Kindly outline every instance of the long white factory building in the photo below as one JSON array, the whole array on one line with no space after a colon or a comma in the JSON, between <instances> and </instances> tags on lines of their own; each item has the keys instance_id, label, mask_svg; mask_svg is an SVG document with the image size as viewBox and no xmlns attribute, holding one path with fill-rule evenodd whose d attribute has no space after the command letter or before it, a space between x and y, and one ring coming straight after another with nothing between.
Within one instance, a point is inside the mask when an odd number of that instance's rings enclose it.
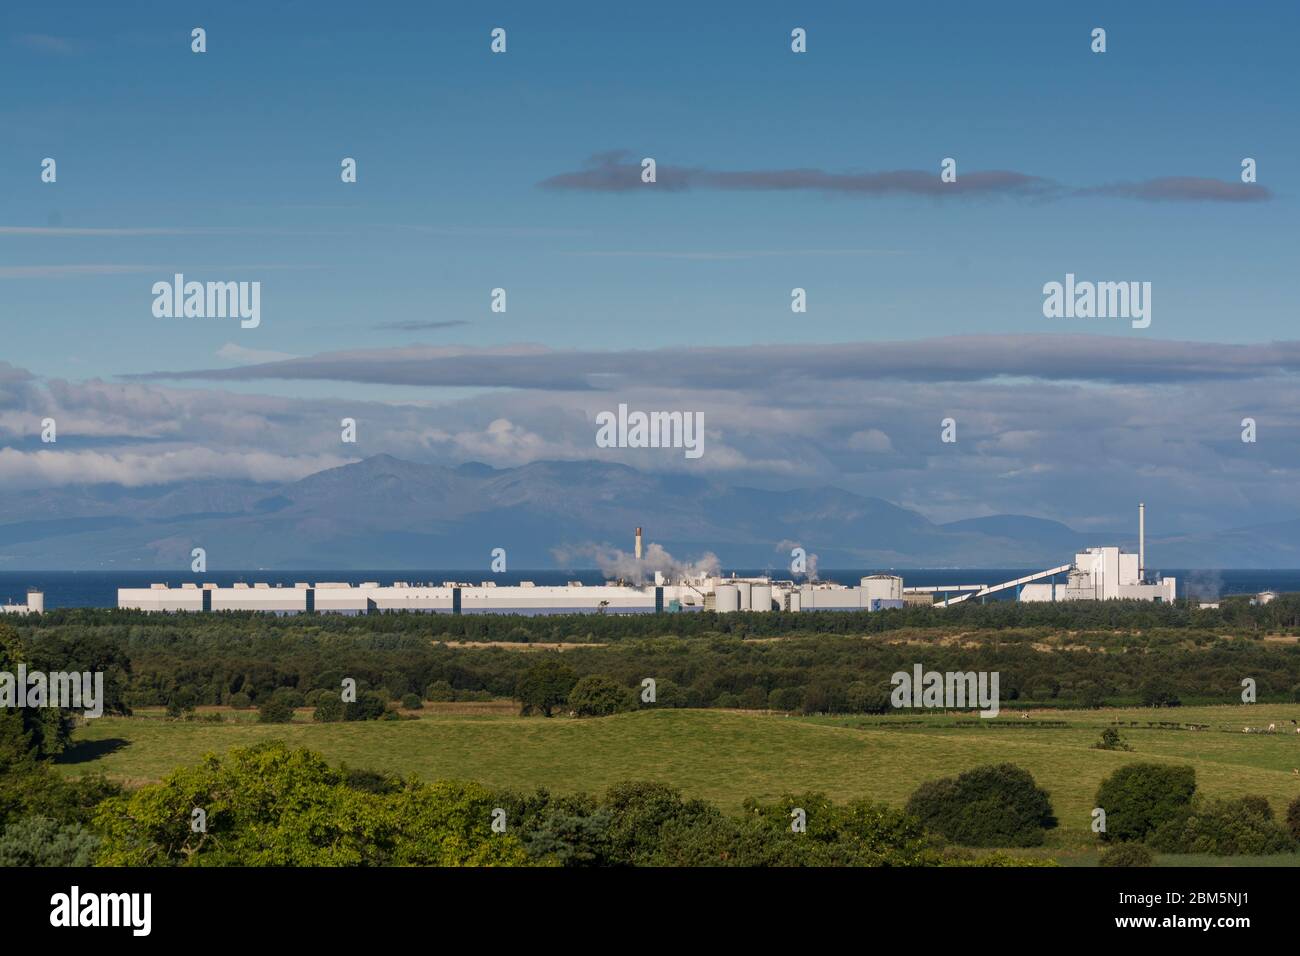
<instances>
[{"instance_id":1,"label":"long white factory building","mask_svg":"<svg viewBox=\"0 0 1300 956\"><path fill-rule=\"evenodd\" d=\"M1176 594L1175 578L1149 579L1145 566L1144 505L1139 508L1139 554L1129 554L1116 547L1090 548L1075 555L1074 562L1001 583L907 587L898 575L876 574L861 578L857 586L753 577L694 575L671 579L655 571L653 583L608 582L598 586L577 582L547 587L526 581L508 586L486 581L477 584L447 581L439 585L325 582L282 585L236 583L229 587L194 583L118 589L118 608L165 612L247 610L281 613L308 612L360 613L402 610L459 614L487 613L552 614L577 613L736 612L881 610L915 604L942 607L1013 590L1018 600L1032 602L1124 599L1171 602ZM641 528L637 529L635 556L641 558Z\"/></svg>"},{"instance_id":2,"label":"long white factory building","mask_svg":"<svg viewBox=\"0 0 1300 956\"><path fill-rule=\"evenodd\" d=\"M882 574L863 579L859 588L826 583L806 584L773 581L769 578L699 577L671 584L659 573L654 584L610 583L592 586L577 582L549 587L525 581L511 586L483 583L444 582L440 585L366 582L355 585L340 582L298 583L291 587L238 583L228 588L211 584L153 585L148 588L123 588L118 591L118 607L154 611L259 610L282 613L311 611L353 613L399 610L468 614L482 613L558 614L591 612L612 613L644 613L711 610L721 612L791 610L871 610L903 606L902 578Z\"/></svg>"}]
</instances>

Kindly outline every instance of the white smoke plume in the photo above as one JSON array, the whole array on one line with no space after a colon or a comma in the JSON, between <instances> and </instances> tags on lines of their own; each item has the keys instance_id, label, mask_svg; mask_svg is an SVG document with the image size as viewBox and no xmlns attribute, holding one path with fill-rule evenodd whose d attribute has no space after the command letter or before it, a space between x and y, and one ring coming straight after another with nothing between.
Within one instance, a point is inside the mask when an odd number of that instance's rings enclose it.
<instances>
[{"instance_id":1,"label":"white smoke plume","mask_svg":"<svg viewBox=\"0 0 1300 956\"><path fill-rule=\"evenodd\" d=\"M805 568L802 574L795 573L791 567L790 571L793 578L805 577L808 583L814 583L819 580L818 571L819 558L816 553L806 553L804 564ZM789 539L784 539L776 544L776 550L788 554L793 549L802 547L800 542Z\"/></svg>"},{"instance_id":2,"label":"white smoke plume","mask_svg":"<svg viewBox=\"0 0 1300 956\"><path fill-rule=\"evenodd\" d=\"M605 546L590 544L576 547L558 548L552 551L559 563L569 564L577 557L593 559L607 580L622 580L638 585L653 582L655 572L661 572L670 580L703 575L718 575L721 570L720 560L711 552L706 552L695 562L678 560L657 543L650 543L644 550L643 556L639 562L634 554Z\"/></svg>"}]
</instances>

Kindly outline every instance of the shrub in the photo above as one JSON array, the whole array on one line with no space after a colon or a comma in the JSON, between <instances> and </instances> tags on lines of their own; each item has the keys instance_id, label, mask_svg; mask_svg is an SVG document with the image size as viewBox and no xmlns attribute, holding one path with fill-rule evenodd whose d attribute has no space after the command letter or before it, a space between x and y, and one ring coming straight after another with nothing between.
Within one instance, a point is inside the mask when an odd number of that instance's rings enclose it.
<instances>
[{"instance_id":1,"label":"shrub","mask_svg":"<svg viewBox=\"0 0 1300 956\"><path fill-rule=\"evenodd\" d=\"M1159 826L1179 816L1188 806L1196 789L1194 767L1162 764L1130 764L1118 770L1102 782L1095 799L1095 805L1105 810L1107 829L1100 835L1104 841L1127 842L1142 842Z\"/></svg>"},{"instance_id":2,"label":"shrub","mask_svg":"<svg viewBox=\"0 0 1300 956\"><path fill-rule=\"evenodd\" d=\"M957 776L924 783L910 798L906 810L928 829L959 845L1013 847L1041 845L1046 829L1057 826L1048 794L1037 786L1029 772L1009 763L974 768Z\"/></svg>"},{"instance_id":3,"label":"shrub","mask_svg":"<svg viewBox=\"0 0 1300 956\"><path fill-rule=\"evenodd\" d=\"M1180 706L1181 701L1171 683L1163 677L1154 677L1145 682L1140 689L1141 699L1143 706L1156 707L1173 707Z\"/></svg>"},{"instance_id":4,"label":"shrub","mask_svg":"<svg viewBox=\"0 0 1300 956\"><path fill-rule=\"evenodd\" d=\"M699 800L683 800L680 791L665 784L654 782L625 782L611 786L602 802L611 819L607 832L611 860L616 863L637 865L647 863L659 846L662 829L672 821L689 827L704 818L721 816L716 807Z\"/></svg>"},{"instance_id":5,"label":"shrub","mask_svg":"<svg viewBox=\"0 0 1300 956\"><path fill-rule=\"evenodd\" d=\"M338 693L330 692L325 692L325 696L320 697L313 713L313 720L320 722L339 722L345 719L346 706Z\"/></svg>"},{"instance_id":6,"label":"shrub","mask_svg":"<svg viewBox=\"0 0 1300 956\"><path fill-rule=\"evenodd\" d=\"M1102 729L1099 742L1093 745L1094 749L1108 750L1131 751L1132 747L1124 740L1117 729L1112 727Z\"/></svg>"},{"instance_id":7,"label":"shrub","mask_svg":"<svg viewBox=\"0 0 1300 956\"><path fill-rule=\"evenodd\" d=\"M1285 819L1285 824L1288 831L1294 840L1300 841L1300 796L1298 796L1288 806Z\"/></svg>"},{"instance_id":8,"label":"shrub","mask_svg":"<svg viewBox=\"0 0 1300 956\"><path fill-rule=\"evenodd\" d=\"M577 674L566 663L554 658L546 658L532 665L519 681L514 695L521 705L521 713L525 716L537 713L549 718L555 709L566 702L569 693L577 682Z\"/></svg>"},{"instance_id":9,"label":"shrub","mask_svg":"<svg viewBox=\"0 0 1300 956\"><path fill-rule=\"evenodd\" d=\"M7 825L0 839L0 866L9 867L23 866L36 867L82 867L91 865L99 842L96 836L77 823L63 824L43 816L30 816Z\"/></svg>"},{"instance_id":10,"label":"shrub","mask_svg":"<svg viewBox=\"0 0 1300 956\"><path fill-rule=\"evenodd\" d=\"M345 720L352 721L371 720L383 718L387 711L385 701L378 693L367 691L359 694L357 700L345 705Z\"/></svg>"},{"instance_id":11,"label":"shrub","mask_svg":"<svg viewBox=\"0 0 1300 956\"><path fill-rule=\"evenodd\" d=\"M259 713L258 719L260 723L291 723L294 713L293 709L283 697L272 695L261 703L258 709Z\"/></svg>"},{"instance_id":12,"label":"shrub","mask_svg":"<svg viewBox=\"0 0 1300 956\"><path fill-rule=\"evenodd\" d=\"M251 699L246 693L240 692L236 692L228 698L229 707L239 710L245 710L251 708Z\"/></svg>"},{"instance_id":13,"label":"shrub","mask_svg":"<svg viewBox=\"0 0 1300 956\"><path fill-rule=\"evenodd\" d=\"M800 708L804 714L843 713L848 709L846 688L832 681L815 681L806 688Z\"/></svg>"},{"instance_id":14,"label":"shrub","mask_svg":"<svg viewBox=\"0 0 1300 956\"><path fill-rule=\"evenodd\" d=\"M455 700L455 694L453 689L449 682L445 680L438 680L428 685L424 694L425 699L432 702L449 702Z\"/></svg>"},{"instance_id":15,"label":"shrub","mask_svg":"<svg viewBox=\"0 0 1300 956\"><path fill-rule=\"evenodd\" d=\"M1105 705L1105 691L1101 685L1092 681L1085 681L1079 685L1075 693L1076 700L1082 707L1091 708L1098 708Z\"/></svg>"},{"instance_id":16,"label":"shrub","mask_svg":"<svg viewBox=\"0 0 1300 956\"><path fill-rule=\"evenodd\" d=\"M300 691L294 688L284 687L275 689L272 696L286 704L291 708L298 708L306 705L305 695Z\"/></svg>"},{"instance_id":17,"label":"shrub","mask_svg":"<svg viewBox=\"0 0 1300 956\"><path fill-rule=\"evenodd\" d=\"M768 700L768 707L773 710L791 712L800 710L803 700L803 691L799 688L787 688L774 689L770 694Z\"/></svg>"},{"instance_id":18,"label":"shrub","mask_svg":"<svg viewBox=\"0 0 1300 956\"><path fill-rule=\"evenodd\" d=\"M607 811L599 810L590 814L583 814L556 809L548 813L538 826L525 832L523 839L526 852L533 860L552 860L565 867L583 867L608 865L610 861L610 843L608 834L611 818Z\"/></svg>"},{"instance_id":19,"label":"shrub","mask_svg":"<svg viewBox=\"0 0 1300 956\"><path fill-rule=\"evenodd\" d=\"M846 705L848 710L854 713L883 714L888 712L891 707L889 691L881 687L873 687L866 682L858 681L849 684L846 693Z\"/></svg>"},{"instance_id":20,"label":"shrub","mask_svg":"<svg viewBox=\"0 0 1300 956\"><path fill-rule=\"evenodd\" d=\"M1259 795L1247 795L1239 799L1244 811L1257 815L1271 822L1274 818L1274 812L1267 798Z\"/></svg>"},{"instance_id":21,"label":"shrub","mask_svg":"<svg viewBox=\"0 0 1300 956\"><path fill-rule=\"evenodd\" d=\"M600 675L590 675L579 679L568 696L568 707L580 717L610 715L627 709L629 705L629 694L627 689L611 678Z\"/></svg>"},{"instance_id":22,"label":"shrub","mask_svg":"<svg viewBox=\"0 0 1300 956\"><path fill-rule=\"evenodd\" d=\"M304 694L304 706L314 707L318 707L321 701L331 697L338 698L337 692L321 689L314 689Z\"/></svg>"},{"instance_id":23,"label":"shrub","mask_svg":"<svg viewBox=\"0 0 1300 956\"><path fill-rule=\"evenodd\" d=\"M339 694L332 694L319 700L313 713L313 720L323 722L355 721L385 718L388 713L384 700L373 691L365 691L360 694L355 702L344 702ZM394 714L392 719L398 719L398 715Z\"/></svg>"},{"instance_id":24,"label":"shrub","mask_svg":"<svg viewBox=\"0 0 1300 956\"><path fill-rule=\"evenodd\" d=\"M1295 848L1295 842L1288 832L1267 816L1259 814L1257 803L1252 798L1232 800L1208 800L1197 797L1182 814L1162 824L1150 837L1150 843L1159 851L1177 853L1202 853L1222 856L1241 855L1264 855L1288 852Z\"/></svg>"},{"instance_id":25,"label":"shrub","mask_svg":"<svg viewBox=\"0 0 1300 956\"><path fill-rule=\"evenodd\" d=\"M1149 867L1154 865L1154 855L1148 847L1141 843L1126 842L1115 845L1106 850L1100 857L1099 865L1105 867Z\"/></svg>"},{"instance_id":26,"label":"shrub","mask_svg":"<svg viewBox=\"0 0 1300 956\"><path fill-rule=\"evenodd\" d=\"M418 694L408 693L401 698L401 703L402 707L408 710L416 710L421 709L423 702L422 698Z\"/></svg>"},{"instance_id":27,"label":"shrub","mask_svg":"<svg viewBox=\"0 0 1300 956\"><path fill-rule=\"evenodd\" d=\"M744 709L751 710L762 710L768 708L768 693L762 686L752 685L743 690L739 696L739 706Z\"/></svg>"}]
</instances>

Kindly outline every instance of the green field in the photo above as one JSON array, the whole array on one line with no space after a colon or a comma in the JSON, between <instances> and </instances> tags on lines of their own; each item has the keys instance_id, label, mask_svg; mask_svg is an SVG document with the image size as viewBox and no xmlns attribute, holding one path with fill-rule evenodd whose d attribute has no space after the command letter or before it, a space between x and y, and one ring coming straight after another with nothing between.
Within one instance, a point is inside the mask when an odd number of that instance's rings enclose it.
<instances>
[{"instance_id":1,"label":"green field","mask_svg":"<svg viewBox=\"0 0 1300 956\"><path fill-rule=\"evenodd\" d=\"M1089 862L1096 842L1088 827L1098 783L1118 766L1139 760L1187 763L1196 767L1198 787L1211 796L1265 795L1279 816L1300 791L1300 737L1290 719L1300 706L1260 705L1230 707L1034 712L1028 721L1012 710L972 726L967 715L813 718L721 710L641 711L600 719L534 718L425 711L419 720L322 724L310 721L305 711L290 725L259 725L249 713L225 713L225 723L167 720L156 714L93 720L75 732L73 750L59 761L69 775L99 770L130 785L157 780L178 765L196 762L202 755L273 738L316 750L333 762L431 779L468 778L499 788L599 791L621 779L663 780L732 811L748 796L769 800L786 792L823 791L837 801L864 796L901 806L919 783L986 763L1009 761L1026 768L1051 795L1061 826L1049 835L1049 855ZM1101 729L1114 720L1136 721L1142 726L1120 728L1133 752L1093 750ZM1147 729L1148 721L1209 724L1206 730ZM1264 727L1273 722L1277 734L1243 734L1243 726ZM1038 722L1064 720L1067 727L1052 727Z\"/></svg>"}]
</instances>

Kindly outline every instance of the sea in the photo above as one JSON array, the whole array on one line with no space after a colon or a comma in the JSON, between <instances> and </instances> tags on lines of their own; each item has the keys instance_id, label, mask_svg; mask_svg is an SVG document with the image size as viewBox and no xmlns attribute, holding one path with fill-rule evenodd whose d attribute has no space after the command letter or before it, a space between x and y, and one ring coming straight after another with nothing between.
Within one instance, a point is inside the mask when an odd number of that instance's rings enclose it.
<instances>
[{"instance_id":1,"label":"sea","mask_svg":"<svg viewBox=\"0 0 1300 956\"><path fill-rule=\"evenodd\" d=\"M170 571L0 571L0 603L25 604L28 588L44 591L46 609L71 607L116 608L118 587L147 587L153 583L166 583L174 587L187 582L228 586L238 582L291 586L297 582L320 582L438 584L448 581L477 583L489 579L502 586L529 580L539 585L561 585L574 580L589 585L604 583L605 577L599 570L525 570L496 574L481 569L467 570L412 569L408 570L269 570L211 571L200 575ZM1185 570L1171 569L1162 572L1177 579L1180 598L1190 593L1204 601L1227 595L1257 593L1263 591L1300 592L1300 569L1219 569ZM869 574L888 573L903 576L905 586L990 585L1035 573L1042 568L1026 569L822 569L818 579L856 586L860 578ZM769 575L778 579L788 579L789 573L767 569L734 569L739 576ZM1014 597L1014 589L997 595L1003 600Z\"/></svg>"}]
</instances>

